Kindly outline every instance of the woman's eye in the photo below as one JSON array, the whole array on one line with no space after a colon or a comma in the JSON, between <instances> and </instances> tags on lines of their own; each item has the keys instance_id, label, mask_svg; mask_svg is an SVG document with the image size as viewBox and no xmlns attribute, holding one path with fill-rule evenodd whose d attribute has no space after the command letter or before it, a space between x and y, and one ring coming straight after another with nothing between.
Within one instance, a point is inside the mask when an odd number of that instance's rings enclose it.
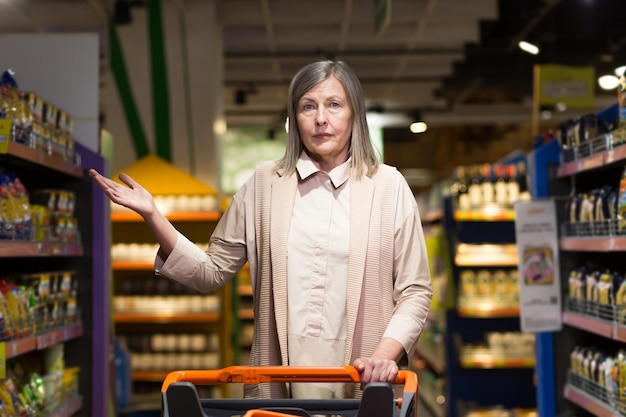
<instances>
[{"instance_id":1,"label":"woman's eye","mask_svg":"<svg viewBox=\"0 0 626 417\"><path fill-rule=\"evenodd\" d=\"M339 103L335 102L331 102L330 105L330 107L335 109L340 107Z\"/></svg>"},{"instance_id":2,"label":"woman's eye","mask_svg":"<svg viewBox=\"0 0 626 417\"><path fill-rule=\"evenodd\" d=\"M311 110L315 107L311 104L304 104L302 107L303 110L306 111Z\"/></svg>"}]
</instances>

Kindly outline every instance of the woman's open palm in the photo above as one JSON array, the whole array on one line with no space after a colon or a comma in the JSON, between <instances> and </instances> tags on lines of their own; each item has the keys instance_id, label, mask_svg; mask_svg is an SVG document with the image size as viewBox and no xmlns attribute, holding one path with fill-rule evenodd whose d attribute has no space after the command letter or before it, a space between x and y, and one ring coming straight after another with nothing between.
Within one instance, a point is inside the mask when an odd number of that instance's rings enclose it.
<instances>
[{"instance_id":1,"label":"woman's open palm","mask_svg":"<svg viewBox=\"0 0 626 417\"><path fill-rule=\"evenodd\" d=\"M126 174L120 174L119 178L126 186L118 183L102 175L94 169L89 169L89 174L96 182L107 196L115 203L128 208L136 212L140 215L145 217L156 209L152 195L148 191Z\"/></svg>"}]
</instances>

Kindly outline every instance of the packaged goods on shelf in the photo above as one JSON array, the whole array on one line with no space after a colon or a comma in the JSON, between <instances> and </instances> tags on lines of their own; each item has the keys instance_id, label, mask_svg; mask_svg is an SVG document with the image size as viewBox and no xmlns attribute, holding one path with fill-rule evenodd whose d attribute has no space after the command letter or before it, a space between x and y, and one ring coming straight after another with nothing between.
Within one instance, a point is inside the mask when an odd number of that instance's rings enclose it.
<instances>
[{"instance_id":1,"label":"packaged goods on shelf","mask_svg":"<svg viewBox=\"0 0 626 417\"><path fill-rule=\"evenodd\" d=\"M74 121L73 117L63 110L38 96L35 92L23 92L19 87L14 73L10 70L5 70L0 79L0 119L6 119L10 121L11 125L9 140L15 142L23 144L40 152L66 161L76 162L75 143L73 137L73 129Z\"/></svg>"},{"instance_id":2,"label":"packaged goods on shelf","mask_svg":"<svg viewBox=\"0 0 626 417\"><path fill-rule=\"evenodd\" d=\"M519 161L505 164L490 164L486 163L463 166L458 166L454 170L450 192L456 207L460 210L482 209L488 207L511 208L517 200L529 200L530 196L527 184L526 161Z\"/></svg>"},{"instance_id":3,"label":"packaged goods on shelf","mask_svg":"<svg viewBox=\"0 0 626 417\"><path fill-rule=\"evenodd\" d=\"M30 192L30 199L32 207L36 208L36 218L35 223L36 227L35 236L35 240L39 241L80 243L80 233L77 219L75 216L76 197L74 193L70 191L58 189L38 189Z\"/></svg>"}]
</instances>

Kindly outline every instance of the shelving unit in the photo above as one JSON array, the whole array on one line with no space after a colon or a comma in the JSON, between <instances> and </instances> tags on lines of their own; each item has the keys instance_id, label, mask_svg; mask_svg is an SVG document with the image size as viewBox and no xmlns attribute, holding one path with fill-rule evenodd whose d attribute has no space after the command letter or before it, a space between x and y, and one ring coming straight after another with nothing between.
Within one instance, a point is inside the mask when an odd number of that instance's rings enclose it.
<instances>
[{"instance_id":1,"label":"shelving unit","mask_svg":"<svg viewBox=\"0 0 626 417\"><path fill-rule=\"evenodd\" d=\"M535 408L536 400L533 381L535 359L527 336L523 345L526 350L519 349L509 350L511 342L496 344L496 337L521 339L518 304L506 294L511 291L492 288L487 292L465 294L467 273L471 271L473 287L480 285L477 277L486 274L506 277L507 284L515 282L518 263L518 253L515 241L515 212L512 207L501 204L488 204L461 210L451 193L441 193L441 209L436 208L422 217L427 235L434 221L442 228L451 276L444 289L434 286L435 297L441 290L453 297L440 308L434 308L439 317L430 320L418 343L413 367L419 370L421 391L424 378L427 382L436 381L441 391L433 393L427 386L422 403L433 415L453 417L467 415L473 410L483 410L493 407L528 411ZM435 278L437 273L430 272ZM516 164L517 160L508 162Z\"/></svg>"},{"instance_id":2,"label":"shelving unit","mask_svg":"<svg viewBox=\"0 0 626 417\"><path fill-rule=\"evenodd\" d=\"M16 339L2 342L4 355L1 359L2 367L6 368L6 361L32 365L43 361L44 354L51 348L62 347L65 367L79 367L79 395L66 398L56 409L50 410L46 416L55 417L68 417L79 412L96 417L107 415L107 404L109 393L108 375L110 339L108 320L108 303L109 295L104 272L108 269L108 256L97 259L91 255L108 246L109 237L104 220L105 200L95 192L95 188L81 167L57 157L46 155L16 142L5 142L6 146L0 149L0 166L14 171L23 183L29 193L35 190L50 188L61 189L73 192L76 196L77 211L80 233L80 242L48 242L0 241L0 261L5 275L67 270L75 271L78 282L77 303L81 312L75 321L66 322L52 328L45 328L36 333ZM104 160L99 156L77 143L76 151L80 153L82 161L92 167L104 171ZM38 373L43 371L35 368Z\"/></svg>"},{"instance_id":3,"label":"shelving unit","mask_svg":"<svg viewBox=\"0 0 626 417\"><path fill-rule=\"evenodd\" d=\"M543 354L537 356L538 392L555 393L540 397L539 406L544 413L560 414L571 413L604 417L626 415L626 404L620 396L592 378L583 376L571 368L574 348L592 346L612 357L616 357L617 352L626 346L626 329L621 319L623 312L621 305L605 305L589 300L582 300L571 298L568 291L569 270L580 267L623 270L623 254L626 250L626 240L611 221L591 224L572 224L567 216L566 203L571 191L584 192L603 186L618 186L626 161L626 147L623 140L626 130L620 129L588 141L583 145L594 149L571 149L565 153L555 140L538 148L533 152L535 162L533 198L552 198L557 206L558 222L560 226L559 240L561 285L563 297L562 331L544 334L537 342L537 350ZM607 120L616 120L616 105L596 115Z\"/></svg>"},{"instance_id":4,"label":"shelving unit","mask_svg":"<svg viewBox=\"0 0 626 417\"><path fill-rule=\"evenodd\" d=\"M181 369L218 369L232 364L231 326L231 284L227 285L209 294L201 294L164 278L155 276L153 261L156 251L152 234L141 218L133 213L123 212L111 212L113 245L125 244L149 248L126 259L113 259L112 266L113 274L116 335L125 339L131 352L133 395L130 408L136 411L140 402L147 409L158 409L160 386L168 372ZM170 211L165 215L179 231L195 242L207 241L220 217L220 212L192 212ZM202 387L204 397L224 397L230 394L224 385L218 388ZM202 341L203 346L191 344L192 338ZM207 244L198 243L201 247Z\"/></svg>"}]
</instances>

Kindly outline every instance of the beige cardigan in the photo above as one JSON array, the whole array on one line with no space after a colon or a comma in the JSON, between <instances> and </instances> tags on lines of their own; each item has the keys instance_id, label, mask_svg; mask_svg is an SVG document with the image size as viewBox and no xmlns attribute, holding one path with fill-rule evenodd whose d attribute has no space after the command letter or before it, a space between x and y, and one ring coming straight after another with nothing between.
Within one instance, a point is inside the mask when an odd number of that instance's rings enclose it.
<instances>
[{"instance_id":1,"label":"beige cardigan","mask_svg":"<svg viewBox=\"0 0 626 417\"><path fill-rule=\"evenodd\" d=\"M165 261L156 256L155 265L156 274L165 276L203 292L211 291L224 284L233 277L246 261L250 261L250 271L254 281L254 298L255 328L250 364L256 366L288 364L287 329L287 244L291 218L297 187L297 174L285 176L272 172L273 161L259 164L252 178L235 196L233 202L216 227L206 253L180 234L174 249ZM395 212L398 204L395 200L396 185L409 188L395 168L383 164L371 178L364 176L359 180L350 177L350 227L347 287L345 364L350 366L357 357L370 356L383 335L394 312L407 320L400 320L406 328L405 336L411 336L403 342L407 354L400 365L405 365L420 332L426 319L432 293L419 214L407 220L408 229L399 231L399 237L394 236ZM246 397L280 398L289 396L288 387L284 384L245 385ZM394 256L410 258L411 271L397 271L405 277L394 289ZM360 396L358 388L351 385L345 391L345 397ZM396 238L405 246L394 253Z\"/></svg>"},{"instance_id":2,"label":"beige cardigan","mask_svg":"<svg viewBox=\"0 0 626 417\"><path fill-rule=\"evenodd\" d=\"M365 176L356 182L351 176L350 229L346 321L347 335L345 357L345 364L352 364L353 360L362 356L370 356L381 338L394 311L393 291L394 227L395 202L393 197L394 183L398 177L395 168L382 164L372 179ZM258 266L255 293L255 329L251 357L251 365L288 365L287 328L287 244L291 215L297 188L297 174L286 177L271 172L274 163L263 163L257 167L254 180L255 192L255 216ZM283 384L260 384L246 387L246 395L254 397L288 397L287 387ZM348 398L357 395L354 386L348 386L345 394ZM430 292L424 296L430 298Z\"/></svg>"}]
</instances>

